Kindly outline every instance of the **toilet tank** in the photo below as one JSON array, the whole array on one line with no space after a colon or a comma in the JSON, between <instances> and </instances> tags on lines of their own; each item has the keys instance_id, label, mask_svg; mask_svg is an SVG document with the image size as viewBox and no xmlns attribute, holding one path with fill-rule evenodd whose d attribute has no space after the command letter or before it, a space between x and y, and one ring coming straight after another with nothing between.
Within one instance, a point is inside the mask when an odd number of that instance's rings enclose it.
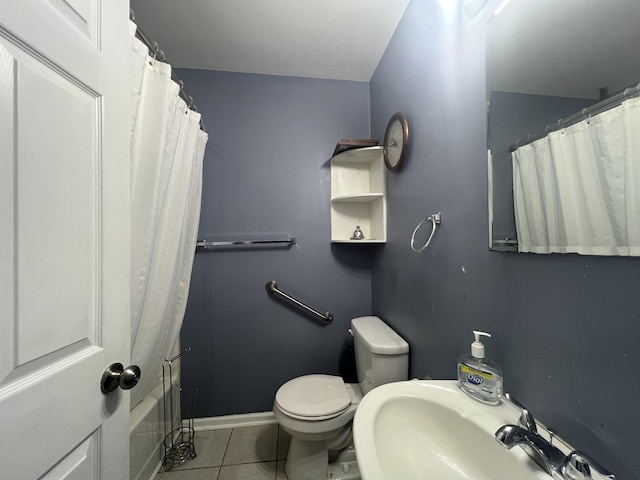
<instances>
[{"instance_id":1,"label":"toilet tank","mask_svg":"<svg viewBox=\"0 0 640 480\"><path fill-rule=\"evenodd\" d=\"M378 317L374 316L366 316L352 319L351 326L354 338L357 373L360 386L364 395L375 387L391 382L408 380L408 358L409 344L404 340Z\"/></svg>"}]
</instances>

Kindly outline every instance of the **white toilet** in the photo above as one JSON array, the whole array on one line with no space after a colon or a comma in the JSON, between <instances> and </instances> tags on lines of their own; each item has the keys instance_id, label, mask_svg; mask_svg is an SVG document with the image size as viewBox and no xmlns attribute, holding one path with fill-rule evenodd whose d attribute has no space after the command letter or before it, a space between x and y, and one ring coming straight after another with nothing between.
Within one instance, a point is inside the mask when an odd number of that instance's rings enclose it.
<instances>
[{"instance_id":1,"label":"white toilet","mask_svg":"<svg viewBox=\"0 0 640 480\"><path fill-rule=\"evenodd\" d=\"M345 384L341 377L328 375L305 375L288 381L277 391L273 409L276 420L292 436L284 471L290 480L327 480L329 475L329 452L343 449L350 444L352 420L360 400L368 392L377 386L391 382L408 380L408 343L377 317L367 316L351 319L351 330L355 338L356 365L359 384ZM331 478L337 480L341 478L355 478L347 474L342 477L333 473Z\"/></svg>"}]
</instances>

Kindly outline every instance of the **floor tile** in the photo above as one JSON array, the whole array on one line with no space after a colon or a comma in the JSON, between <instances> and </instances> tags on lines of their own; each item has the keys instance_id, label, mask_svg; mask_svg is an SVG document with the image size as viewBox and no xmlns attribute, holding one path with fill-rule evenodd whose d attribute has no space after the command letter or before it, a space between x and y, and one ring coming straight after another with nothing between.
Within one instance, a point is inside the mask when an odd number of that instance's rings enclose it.
<instances>
[{"instance_id":1,"label":"floor tile","mask_svg":"<svg viewBox=\"0 0 640 480\"><path fill-rule=\"evenodd\" d=\"M264 425L266 426L249 427L233 429L223 461L223 465L232 465L255 462L267 462L276 460L277 450L278 425Z\"/></svg>"},{"instance_id":2,"label":"floor tile","mask_svg":"<svg viewBox=\"0 0 640 480\"><path fill-rule=\"evenodd\" d=\"M155 480L217 480L220 469L219 467L213 467L211 468L202 468L186 470L165 472L158 474Z\"/></svg>"},{"instance_id":3,"label":"floor tile","mask_svg":"<svg viewBox=\"0 0 640 480\"><path fill-rule=\"evenodd\" d=\"M246 464L225 466L221 467L219 476L217 480L275 480L277 467L276 462L263 462L259 463L250 463Z\"/></svg>"},{"instance_id":4,"label":"floor tile","mask_svg":"<svg viewBox=\"0 0 640 480\"><path fill-rule=\"evenodd\" d=\"M291 436L279 425L278 433L277 460L285 460L287 456L291 439Z\"/></svg>"},{"instance_id":5,"label":"floor tile","mask_svg":"<svg viewBox=\"0 0 640 480\"><path fill-rule=\"evenodd\" d=\"M223 430L197 431L195 434L195 447L197 456L193 459L188 461L172 470L173 471L216 466L221 466L232 431L231 429L225 429Z\"/></svg>"},{"instance_id":6,"label":"floor tile","mask_svg":"<svg viewBox=\"0 0 640 480\"><path fill-rule=\"evenodd\" d=\"M285 467L285 460L281 460L277 462L276 475L275 480L288 480L288 478L285 473L284 467Z\"/></svg>"}]
</instances>

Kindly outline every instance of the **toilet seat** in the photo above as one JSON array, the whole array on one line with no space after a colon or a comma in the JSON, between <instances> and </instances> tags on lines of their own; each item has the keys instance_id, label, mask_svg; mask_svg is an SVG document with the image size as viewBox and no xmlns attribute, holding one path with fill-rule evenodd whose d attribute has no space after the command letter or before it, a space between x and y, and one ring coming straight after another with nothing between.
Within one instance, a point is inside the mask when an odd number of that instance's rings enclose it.
<instances>
[{"instance_id":1,"label":"toilet seat","mask_svg":"<svg viewBox=\"0 0 640 480\"><path fill-rule=\"evenodd\" d=\"M277 391L275 401L278 407L285 413L294 418L311 421L325 420L336 417L348 409L351 404L351 398L347 391L343 379L338 376L324 375L318 374L316 375L307 375L293 379L287 382Z\"/></svg>"}]
</instances>

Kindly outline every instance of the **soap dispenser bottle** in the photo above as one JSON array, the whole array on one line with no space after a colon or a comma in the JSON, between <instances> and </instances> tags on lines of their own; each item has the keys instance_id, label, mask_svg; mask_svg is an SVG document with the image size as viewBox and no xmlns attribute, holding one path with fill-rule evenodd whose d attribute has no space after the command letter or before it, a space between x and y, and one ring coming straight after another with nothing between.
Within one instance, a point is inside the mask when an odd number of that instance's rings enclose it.
<instances>
[{"instance_id":1,"label":"soap dispenser bottle","mask_svg":"<svg viewBox=\"0 0 640 480\"><path fill-rule=\"evenodd\" d=\"M502 393L503 379L501 369L497 364L485 356L485 348L483 344L480 340L481 336L492 337L489 333L478 331L472 331L475 337L475 341L471 343L471 354L463 354L458 357L457 368L459 384L461 389L475 399L484 403L493 404L499 404Z\"/></svg>"}]
</instances>

